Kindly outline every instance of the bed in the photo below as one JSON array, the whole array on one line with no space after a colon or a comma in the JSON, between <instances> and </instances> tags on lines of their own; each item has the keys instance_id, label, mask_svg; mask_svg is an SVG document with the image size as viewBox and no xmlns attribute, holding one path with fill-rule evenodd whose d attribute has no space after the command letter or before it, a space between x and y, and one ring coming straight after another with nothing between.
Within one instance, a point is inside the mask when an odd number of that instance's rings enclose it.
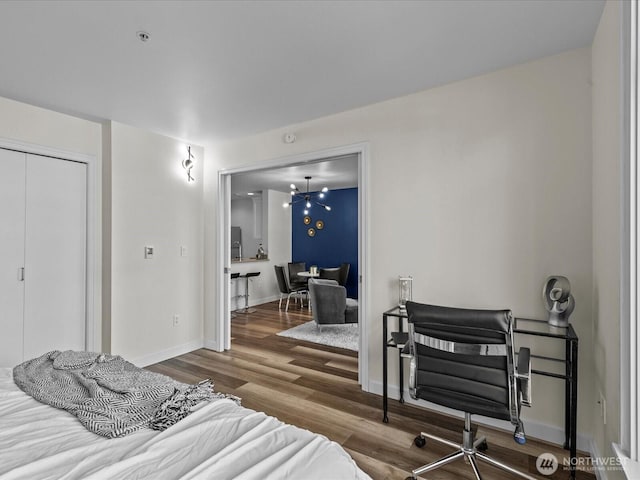
<instances>
[{"instance_id":1,"label":"bed","mask_svg":"<svg viewBox=\"0 0 640 480\"><path fill-rule=\"evenodd\" d=\"M309 479L328 480L339 479L370 480L341 446L320 435L283 423L275 418L240 406L230 399L221 398L201 403L185 418L163 431L143 429L119 438L107 438L90 432L70 413L39 402L19 389L14 382L11 369L3 368L0 372L0 479L49 479L53 480L88 479L245 479Z\"/></svg>"}]
</instances>

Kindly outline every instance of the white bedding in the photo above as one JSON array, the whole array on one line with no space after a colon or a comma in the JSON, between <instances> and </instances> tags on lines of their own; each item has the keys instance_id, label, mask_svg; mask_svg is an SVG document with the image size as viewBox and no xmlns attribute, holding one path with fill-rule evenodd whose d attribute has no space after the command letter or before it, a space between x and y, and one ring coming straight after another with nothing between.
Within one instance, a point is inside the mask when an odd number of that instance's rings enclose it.
<instances>
[{"instance_id":1,"label":"white bedding","mask_svg":"<svg viewBox=\"0 0 640 480\"><path fill-rule=\"evenodd\" d=\"M87 431L74 416L64 411L40 403L22 392L13 382L11 369L0 369L0 479L49 479L53 480L82 479L143 479L166 480L174 479L249 480L278 479L333 480L343 479L366 480L371 478L360 470L341 446L320 435L283 423L273 417L238 406L233 401L224 399L204 404L193 413L165 431L142 430L122 438L107 439Z\"/></svg>"}]
</instances>

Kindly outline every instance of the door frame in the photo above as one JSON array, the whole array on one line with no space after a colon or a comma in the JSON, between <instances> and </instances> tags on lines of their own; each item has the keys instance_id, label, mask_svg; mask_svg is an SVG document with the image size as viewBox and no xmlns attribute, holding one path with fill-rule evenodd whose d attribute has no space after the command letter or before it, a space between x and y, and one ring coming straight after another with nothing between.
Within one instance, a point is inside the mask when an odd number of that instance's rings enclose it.
<instances>
[{"instance_id":1,"label":"door frame","mask_svg":"<svg viewBox=\"0 0 640 480\"><path fill-rule=\"evenodd\" d=\"M0 137L0 148L29 154L33 154L56 159L83 163L87 165L87 179L86 258L85 323L85 350L90 351L102 351L101 338L101 315L97 309L101 309L101 304L96 294L101 292L100 261L98 257L101 251L99 234L100 220L98 198L98 171L97 158L92 155L69 151Z\"/></svg>"},{"instance_id":2,"label":"door frame","mask_svg":"<svg viewBox=\"0 0 640 480\"><path fill-rule=\"evenodd\" d=\"M369 214L368 210L369 186L369 142L359 143L271 159L236 168L218 170L217 255L216 288L217 311L215 328L218 351L231 349L230 304L230 235L231 174L241 173L313 163L334 157L358 154L358 252L359 270L358 274L359 292L359 325L358 378L363 390L369 392L369 326L366 320L369 318L369 291L368 272L370 267L369 258Z\"/></svg>"}]
</instances>

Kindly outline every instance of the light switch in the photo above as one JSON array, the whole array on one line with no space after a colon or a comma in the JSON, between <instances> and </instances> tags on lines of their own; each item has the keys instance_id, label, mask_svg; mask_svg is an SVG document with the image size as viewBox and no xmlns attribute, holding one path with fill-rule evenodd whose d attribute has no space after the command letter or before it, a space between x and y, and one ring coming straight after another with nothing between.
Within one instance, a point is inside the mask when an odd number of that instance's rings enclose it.
<instances>
[{"instance_id":1,"label":"light switch","mask_svg":"<svg viewBox=\"0 0 640 480\"><path fill-rule=\"evenodd\" d=\"M144 249L145 255L145 259L153 259L154 251L154 247L152 246L145 246Z\"/></svg>"},{"instance_id":2,"label":"light switch","mask_svg":"<svg viewBox=\"0 0 640 480\"><path fill-rule=\"evenodd\" d=\"M180 256L183 257L187 257L187 247L185 246L180 246Z\"/></svg>"}]
</instances>

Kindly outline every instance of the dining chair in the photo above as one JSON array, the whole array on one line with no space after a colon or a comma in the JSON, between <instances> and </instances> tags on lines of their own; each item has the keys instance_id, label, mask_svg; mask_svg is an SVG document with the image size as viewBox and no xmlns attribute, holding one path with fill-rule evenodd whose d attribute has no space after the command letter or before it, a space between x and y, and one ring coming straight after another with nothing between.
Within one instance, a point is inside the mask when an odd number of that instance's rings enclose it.
<instances>
[{"instance_id":1,"label":"dining chair","mask_svg":"<svg viewBox=\"0 0 640 480\"><path fill-rule=\"evenodd\" d=\"M350 268L350 263L342 263L340 267L339 274L339 279L338 281L340 285L345 286L347 282Z\"/></svg>"},{"instance_id":2,"label":"dining chair","mask_svg":"<svg viewBox=\"0 0 640 480\"><path fill-rule=\"evenodd\" d=\"M288 274L289 284L293 287L298 287L302 286L306 288L307 286L307 278L304 278L298 275L298 273L306 271L306 262L289 262L287 266L288 268Z\"/></svg>"},{"instance_id":3,"label":"dining chair","mask_svg":"<svg viewBox=\"0 0 640 480\"><path fill-rule=\"evenodd\" d=\"M319 279L325 279L334 280L340 284L340 267L334 267L330 268L319 268Z\"/></svg>"},{"instance_id":4,"label":"dining chair","mask_svg":"<svg viewBox=\"0 0 640 480\"><path fill-rule=\"evenodd\" d=\"M274 265L277 280L280 293L279 310L281 309L282 300L286 294L287 300L285 310L285 312L288 311L289 303L292 295L295 299L299 298L301 302L301 306L304 307L303 300L303 296L307 295L308 291L306 285L292 287L290 284L284 271L284 267L280 265Z\"/></svg>"}]
</instances>

